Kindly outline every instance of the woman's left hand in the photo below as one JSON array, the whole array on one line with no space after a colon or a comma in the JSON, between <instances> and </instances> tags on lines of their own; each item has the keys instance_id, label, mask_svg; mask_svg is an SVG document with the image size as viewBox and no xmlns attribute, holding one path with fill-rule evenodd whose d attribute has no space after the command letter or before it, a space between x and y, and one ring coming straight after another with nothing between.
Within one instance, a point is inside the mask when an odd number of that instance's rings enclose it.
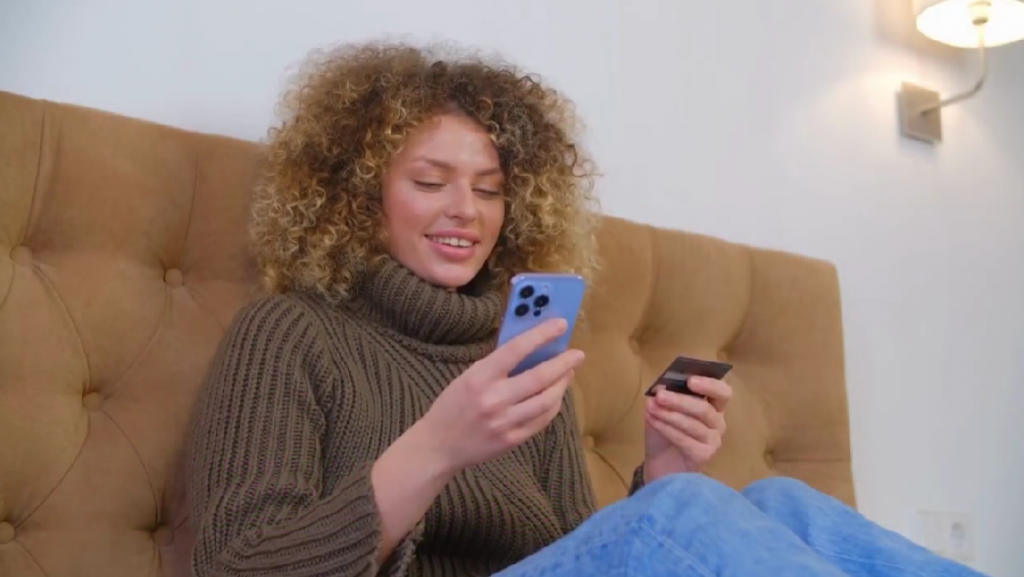
<instances>
[{"instance_id":1,"label":"woman's left hand","mask_svg":"<svg viewBox=\"0 0 1024 577\"><path fill-rule=\"evenodd\" d=\"M655 396L647 398L646 410L644 479L647 484L667 474L701 471L720 447L726 428L724 412L732 395L732 388L724 381L702 377L690 377L689 382L690 390L707 398L669 392L660 386Z\"/></svg>"}]
</instances>

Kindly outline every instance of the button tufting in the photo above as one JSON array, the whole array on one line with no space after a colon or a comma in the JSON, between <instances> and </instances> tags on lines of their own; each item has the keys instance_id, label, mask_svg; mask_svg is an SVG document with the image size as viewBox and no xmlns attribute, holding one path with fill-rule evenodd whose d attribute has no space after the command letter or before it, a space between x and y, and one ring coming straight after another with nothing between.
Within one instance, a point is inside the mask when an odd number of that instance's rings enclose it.
<instances>
[{"instance_id":1,"label":"button tufting","mask_svg":"<svg viewBox=\"0 0 1024 577\"><path fill-rule=\"evenodd\" d=\"M12 250L10 254L11 259L18 265L26 266L31 264L33 258L31 250L27 246L19 245Z\"/></svg>"},{"instance_id":2,"label":"button tufting","mask_svg":"<svg viewBox=\"0 0 1024 577\"><path fill-rule=\"evenodd\" d=\"M172 268L167 270L164 277L165 283L172 288L180 288L183 284L183 276L181 270Z\"/></svg>"},{"instance_id":3,"label":"button tufting","mask_svg":"<svg viewBox=\"0 0 1024 577\"><path fill-rule=\"evenodd\" d=\"M83 398L83 405L85 409L91 412L99 411L102 408L104 400L101 394L97 392L93 392L86 394Z\"/></svg>"},{"instance_id":4,"label":"button tufting","mask_svg":"<svg viewBox=\"0 0 1024 577\"><path fill-rule=\"evenodd\" d=\"M15 536L15 529L11 523L7 522L0 522L0 545L8 544L14 540Z\"/></svg>"},{"instance_id":5,"label":"button tufting","mask_svg":"<svg viewBox=\"0 0 1024 577\"><path fill-rule=\"evenodd\" d=\"M153 533L153 539L156 544L161 547L166 547L172 545L174 541L174 535L172 530L164 525L156 529Z\"/></svg>"},{"instance_id":6,"label":"button tufting","mask_svg":"<svg viewBox=\"0 0 1024 577\"><path fill-rule=\"evenodd\" d=\"M771 450L766 450L764 454L764 461L769 467L773 467L775 462L774 455Z\"/></svg>"},{"instance_id":7,"label":"button tufting","mask_svg":"<svg viewBox=\"0 0 1024 577\"><path fill-rule=\"evenodd\" d=\"M584 449L589 450L593 450L595 447L595 440L593 436L588 435L583 438Z\"/></svg>"}]
</instances>

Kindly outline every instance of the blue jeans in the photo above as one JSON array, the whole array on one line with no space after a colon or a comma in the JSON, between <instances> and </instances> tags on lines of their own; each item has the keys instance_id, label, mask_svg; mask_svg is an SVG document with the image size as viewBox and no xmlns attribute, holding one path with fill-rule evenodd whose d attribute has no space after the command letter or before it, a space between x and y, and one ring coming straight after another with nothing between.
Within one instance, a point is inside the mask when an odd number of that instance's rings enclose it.
<instances>
[{"instance_id":1,"label":"blue jeans","mask_svg":"<svg viewBox=\"0 0 1024 577\"><path fill-rule=\"evenodd\" d=\"M955 577L981 575L969 568L936 555L901 536L871 522L841 502L791 478L763 479L738 492L703 475L682 473L657 480L629 498L602 509L567 536L498 574L502 577L551 576L684 576L789 577L876 576Z\"/></svg>"}]
</instances>

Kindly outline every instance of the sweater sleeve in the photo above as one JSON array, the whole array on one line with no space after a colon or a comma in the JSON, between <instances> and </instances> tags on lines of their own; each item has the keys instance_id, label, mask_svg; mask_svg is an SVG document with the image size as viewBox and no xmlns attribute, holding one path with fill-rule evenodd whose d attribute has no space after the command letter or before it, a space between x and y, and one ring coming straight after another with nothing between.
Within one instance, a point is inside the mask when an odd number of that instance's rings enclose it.
<instances>
[{"instance_id":1,"label":"sweater sleeve","mask_svg":"<svg viewBox=\"0 0 1024 577\"><path fill-rule=\"evenodd\" d=\"M300 301L282 295L259 300L239 312L218 350L196 408L190 438L189 500L198 539L191 560L195 577L287 575L338 576L404 575L411 559L418 535L414 532L397 547L383 570L376 563L381 539L379 516L369 475L372 463L366 463L349 472L328 494L324 492L322 474L322 443L328 423L325 413L332 388L338 386L336 370L327 353L322 330Z\"/></svg>"},{"instance_id":2,"label":"sweater sleeve","mask_svg":"<svg viewBox=\"0 0 1024 577\"><path fill-rule=\"evenodd\" d=\"M583 451L582 440L576 415L572 387L565 395L562 408L553 421L548 432L548 465L544 481L545 489L564 532L568 534L581 524L596 511L596 502Z\"/></svg>"}]
</instances>

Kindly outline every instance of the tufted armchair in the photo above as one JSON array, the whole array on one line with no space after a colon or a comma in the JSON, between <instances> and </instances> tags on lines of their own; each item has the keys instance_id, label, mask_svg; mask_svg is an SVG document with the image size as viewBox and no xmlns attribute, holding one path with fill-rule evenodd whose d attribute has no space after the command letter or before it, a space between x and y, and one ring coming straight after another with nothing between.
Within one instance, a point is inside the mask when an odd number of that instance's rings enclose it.
<instances>
[{"instance_id":1,"label":"tufted armchair","mask_svg":"<svg viewBox=\"0 0 1024 577\"><path fill-rule=\"evenodd\" d=\"M0 378L0 574L4 577L185 575L191 536L181 476L181 450L192 403L219 338L238 307L257 296L254 269L245 236L249 194L258 170L258 144L194 133L89 109L0 93ZM765 475L790 474L853 505L839 296L836 272L829 263L606 217L601 232L605 269L593 288L587 328L574 337L591 359L578 373L576 389L589 466L602 505L624 497L632 470L642 458L642 393L670 359L679 354L728 360L736 365L728 380L736 390L726 443L708 473L738 488Z\"/></svg>"}]
</instances>

